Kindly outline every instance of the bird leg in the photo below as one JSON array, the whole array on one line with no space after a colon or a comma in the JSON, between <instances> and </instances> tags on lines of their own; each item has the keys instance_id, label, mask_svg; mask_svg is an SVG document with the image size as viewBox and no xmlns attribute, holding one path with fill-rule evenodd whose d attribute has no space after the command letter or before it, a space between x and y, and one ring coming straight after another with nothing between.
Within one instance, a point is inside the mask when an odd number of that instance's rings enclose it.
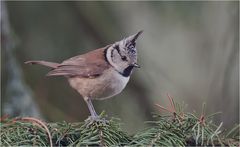
<instances>
[{"instance_id":1,"label":"bird leg","mask_svg":"<svg viewBox=\"0 0 240 147\"><path fill-rule=\"evenodd\" d=\"M87 120L84 121L88 123L88 126L94 123L94 122L98 122L104 124L108 123L107 119L106 121L105 118L102 118L98 116L94 108L90 98L86 97L87 98L84 98L86 102L91 115Z\"/></svg>"},{"instance_id":2,"label":"bird leg","mask_svg":"<svg viewBox=\"0 0 240 147\"><path fill-rule=\"evenodd\" d=\"M93 120L98 119L99 119L99 117L96 112L94 108L90 98L85 98L85 100L87 104L89 110L92 118Z\"/></svg>"}]
</instances>

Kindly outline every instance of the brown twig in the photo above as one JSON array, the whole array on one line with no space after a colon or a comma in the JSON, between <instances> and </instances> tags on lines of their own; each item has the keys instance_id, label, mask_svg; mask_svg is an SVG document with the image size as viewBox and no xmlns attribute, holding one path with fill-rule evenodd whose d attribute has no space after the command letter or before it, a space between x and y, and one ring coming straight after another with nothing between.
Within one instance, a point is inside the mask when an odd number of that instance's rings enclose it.
<instances>
[{"instance_id":1,"label":"brown twig","mask_svg":"<svg viewBox=\"0 0 240 147\"><path fill-rule=\"evenodd\" d=\"M174 120L176 119L181 125L182 123L183 118L184 120L184 114L185 113L181 112L178 114L174 103L173 98L169 95L171 94L167 93L167 96L170 103L170 107L168 108L166 108L158 104L155 104L156 106L162 110L166 111L172 114L174 118Z\"/></svg>"},{"instance_id":2,"label":"brown twig","mask_svg":"<svg viewBox=\"0 0 240 147\"><path fill-rule=\"evenodd\" d=\"M38 127L43 127L46 131L49 139L50 145L50 147L53 147L52 138L51 134L48 128L43 121L40 120L32 117L21 117L23 118L18 118L13 121L19 120L17 121L25 121L30 122L34 124L40 126Z\"/></svg>"},{"instance_id":3,"label":"brown twig","mask_svg":"<svg viewBox=\"0 0 240 147\"><path fill-rule=\"evenodd\" d=\"M176 112L176 109L174 104L173 99L170 95L171 94L167 93L167 96L170 102L171 107L172 111L172 112Z\"/></svg>"},{"instance_id":4,"label":"brown twig","mask_svg":"<svg viewBox=\"0 0 240 147\"><path fill-rule=\"evenodd\" d=\"M161 109L168 112L173 113L171 114L176 115L176 110L173 100L173 99L167 92L167 96L169 100L170 104L170 108L166 108L158 104L154 104L157 106Z\"/></svg>"},{"instance_id":5,"label":"brown twig","mask_svg":"<svg viewBox=\"0 0 240 147\"><path fill-rule=\"evenodd\" d=\"M10 115L6 114L4 115L0 118L0 122L2 122L6 120L6 119L10 117L8 116Z\"/></svg>"}]
</instances>

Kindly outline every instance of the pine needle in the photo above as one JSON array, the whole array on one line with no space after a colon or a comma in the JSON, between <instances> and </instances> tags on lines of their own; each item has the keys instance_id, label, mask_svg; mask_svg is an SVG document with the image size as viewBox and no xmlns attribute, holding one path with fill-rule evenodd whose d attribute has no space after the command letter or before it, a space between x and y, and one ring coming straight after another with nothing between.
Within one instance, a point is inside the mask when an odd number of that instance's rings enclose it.
<instances>
[{"instance_id":1,"label":"pine needle","mask_svg":"<svg viewBox=\"0 0 240 147\"><path fill-rule=\"evenodd\" d=\"M175 103L172 97L168 94L168 99L171 107L167 108L157 104L158 108L167 112L167 114L161 114L156 113L154 114L155 120L146 122L150 126L132 136L122 131L121 128L119 119L113 118L107 121L105 113L101 113L99 121L89 121L73 123L62 122L50 123L45 123L37 119L28 117L10 119L6 115L1 118L0 125L1 129L0 136L1 137L0 146L239 146L239 132L240 126L239 124L234 127L229 132L225 134L221 131L222 123L218 125L214 124L211 118L220 113L215 113L208 115L205 114L205 104L203 104L203 108L199 117L195 114L187 112L184 112L184 104Z\"/></svg>"}]
</instances>

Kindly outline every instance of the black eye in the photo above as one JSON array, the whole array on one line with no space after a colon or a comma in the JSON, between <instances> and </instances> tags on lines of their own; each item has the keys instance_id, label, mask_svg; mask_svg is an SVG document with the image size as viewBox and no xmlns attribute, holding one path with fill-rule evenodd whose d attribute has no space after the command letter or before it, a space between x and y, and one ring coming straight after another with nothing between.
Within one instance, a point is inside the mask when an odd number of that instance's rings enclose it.
<instances>
[{"instance_id":1,"label":"black eye","mask_svg":"<svg viewBox=\"0 0 240 147\"><path fill-rule=\"evenodd\" d=\"M136 47L134 46L136 45L132 44L127 47L131 50L132 50Z\"/></svg>"},{"instance_id":2,"label":"black eye","mask_svg":"<svg viewBox=\"0 0 240 147\"><path fill-rule=\"evenodd\" d=\"M127 61L127 57L126 56L122 56L121 58L123 61Z\"/></svg>"},{"instance_id":3,"label":"black eye","mask_svg":"<svg viewBox=\"0 0 240 147\"><path fill-rule=\"evenodd\" d=\"M135 54L137 52L133 49L129 51L132 53L130 54Z\"/></svg>"}]
</instances>

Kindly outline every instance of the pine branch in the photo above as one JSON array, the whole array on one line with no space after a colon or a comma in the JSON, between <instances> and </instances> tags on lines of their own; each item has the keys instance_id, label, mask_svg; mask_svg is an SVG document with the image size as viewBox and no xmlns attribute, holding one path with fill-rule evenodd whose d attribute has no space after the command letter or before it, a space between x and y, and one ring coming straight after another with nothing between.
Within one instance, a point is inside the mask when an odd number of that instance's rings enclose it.
<instances>
[{"instance_id":1,"label":"pine branch","mask_svg":"<svg viewBox=\"0 0 240 147\"><path fill-rule=\"evenodd\" d=\"M147 122L151 127L145 129L137 133L133 136L131 136L122 131L120 127L120 121L114 117L107 121L105 119L107 115L101 114L99 121L89 121L88 118L85 122L71 123L64 122L50 123L46 123L40 120L33 118L18 118L10 119L6 116L1 118L1 140L0 145L3 146L74 146L239 146L239 134L240 124L236 125L233 129L228 132L221 131L223 122L217 125L212 122L211 118L219 113L210 114L206 116L205 111L205 105L204 103L202 113L198 115L196 114L184 112L184 106L174 102L172 97L168 96L170 107L166 108L160 105L157 105L160 109L170 113L165 115L155 114L156 120Z\"/></svg>"},{"instance_id":2,"label":"pine branch","mask_svg":"<svg viewBox=\"0 0 240 147\"><path fill-rule=\"evenodd\" d=\"M121 131L118 120L114 118L108 121L99 121L89 122L89 121L77 123L70 123L64 122L52 123L46 124L48 129L46 130L43 126L35 123L37 122L29 121L22 121L27 119L25 118L19 118L15 119L6 119L1 122L1 146L15 146L24 145L28 146L32 145L37 146L52 146L48 139L52 138L53 146L89 146L121 146L127 145L131 140L131 139L125 132ZM52 134L49 136L47 130ZM43 121L38 120L39 123Z\"/></svg>"}]
</instances>

